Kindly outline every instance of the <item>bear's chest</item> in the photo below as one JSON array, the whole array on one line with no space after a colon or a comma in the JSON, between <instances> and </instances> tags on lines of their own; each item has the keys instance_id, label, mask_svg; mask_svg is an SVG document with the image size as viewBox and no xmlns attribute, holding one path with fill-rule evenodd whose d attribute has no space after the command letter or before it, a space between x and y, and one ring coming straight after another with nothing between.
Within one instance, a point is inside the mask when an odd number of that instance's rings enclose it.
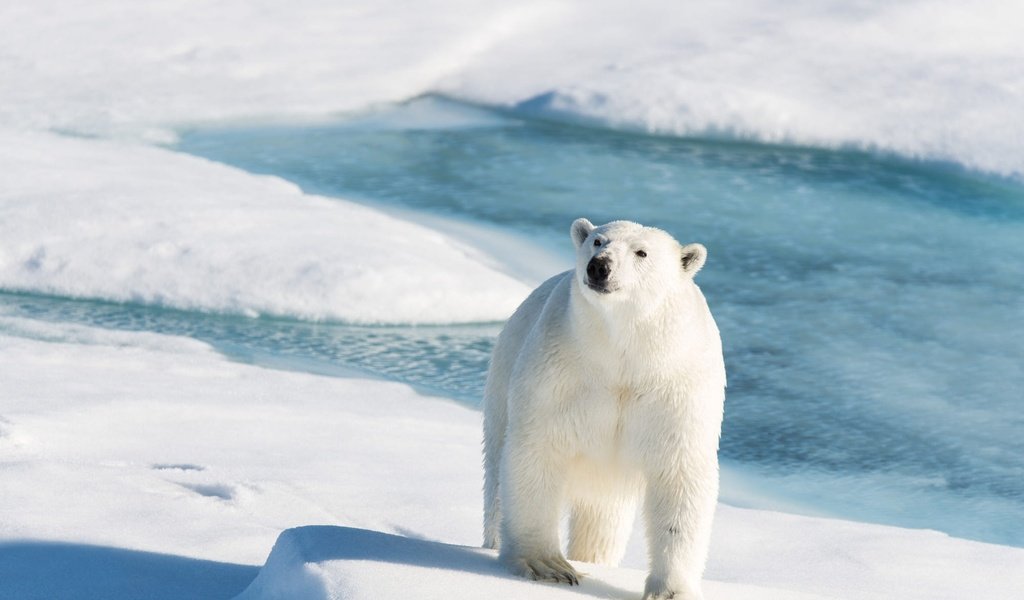
<instances>
[{"instance_id":1,"label":"bear's chest","mask_svg":"<svg viewBox=\"0 0 1024 600\"><path fill-rule=\"evenodd\" d=\"M649 389L626 382L616 382L606 385L594 385L583 387L583 393L568 408L564 425L573 432L581 453L590 457L605 460L621 454L627 432L635 429L638 422L645 420L643 406L650 395Z\"/></svg>"}]
</instances>

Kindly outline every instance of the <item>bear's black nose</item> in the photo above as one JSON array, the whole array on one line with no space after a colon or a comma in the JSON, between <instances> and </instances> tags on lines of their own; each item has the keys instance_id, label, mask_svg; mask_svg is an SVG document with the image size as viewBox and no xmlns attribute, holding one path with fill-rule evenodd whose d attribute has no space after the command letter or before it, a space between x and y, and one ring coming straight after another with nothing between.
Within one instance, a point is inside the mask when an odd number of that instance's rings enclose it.
<instances>
[{"instance_id":1,"label":"bear's black nose","mask_svg":"<svg viewBox=\"0 0 1024 600\"><path fill-rule=\"evenodd\" d=\"M591 283L601 284L606 282L610 273L610 267L608 258L604 257L593 257L589 262L586 269L587 275Z\"/></svg>"}]
</instances>

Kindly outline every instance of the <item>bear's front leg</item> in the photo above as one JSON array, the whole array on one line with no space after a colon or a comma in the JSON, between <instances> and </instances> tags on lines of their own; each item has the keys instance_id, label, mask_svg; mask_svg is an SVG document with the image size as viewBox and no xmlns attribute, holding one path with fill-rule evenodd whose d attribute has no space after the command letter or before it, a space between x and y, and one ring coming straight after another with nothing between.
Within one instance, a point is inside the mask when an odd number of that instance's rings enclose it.
<instances>
[{"instance_id":1,"label":"bear's front leg","mask_svg":"<svg viewBox=\"0 0 1024 600\"><path fill-rule=\"evenodd\" d=\"M650 572L646 582L643 600L702 600L701 581L709 549L711 529L718 493L718 475L717 454L712 452L712 456L697 460L692 456L666 460L661 469L648 473L647 493L645 501L647 534L650 558Z\"/></svg>"},{"instance_id":2,"label":"bear's front leg","mask_svg":"<svg viewBox=\"0 0 1024 600\"><path fill-rule=\"evenodd\" d=\"M579 575L561 553L558 533L559 512L563 499L567 461L552 451L550 445L541 443L534 439L516 439L510 436L506 443L503 463L501 467L501 492L502 522L500 560L516 575L531 579L578 584Z\"/></svg>"}]
</instances>

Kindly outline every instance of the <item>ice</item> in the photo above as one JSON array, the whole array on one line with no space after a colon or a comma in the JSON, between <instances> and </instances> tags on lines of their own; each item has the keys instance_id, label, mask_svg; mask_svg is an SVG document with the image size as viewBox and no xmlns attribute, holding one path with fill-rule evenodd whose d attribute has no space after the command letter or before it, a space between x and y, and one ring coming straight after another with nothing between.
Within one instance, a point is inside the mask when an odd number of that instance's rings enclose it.
<instances>
[{"instance_id":1,"label":"ice","mask_svg":"<svg viewBox=\"0 0 1024 600\"><path fill-rule=\"evenodd\" d=\"M1004 174L1024 174L1024 154L1016 140L1024 136L1024 122L1016 116L1024 105L1024 44L1014 23L1024 17L1021 3L997 0L968 5L929 0L909 3L827 1L779 4L760 0L733 0L714 3L607 2L575 4L518 43L495 44L457 77L447 78L440 89L456 96L558 117L674 135L713 137L834 148L858 148L951 162Z\"/></svg>"},{"instance_id":2,"label":"ice","mask_svg":"<svg viewBox=\"0 0 1024 600\"><path fill-rule=\"evenodd\" d=\"M488 125L477 108L426 97L391 109L391 123L416 122L414 130L388 128L384 110L373 111L374 128L365 123L209 128L182 136L184 150L255 172L275 174L322 192L364 197L434 213L457 214L508 230L527 231L563 259L548 275L572 266L572 248L564 228L580 215L600 222L623 217L664 228L682 240L702 242L709 248L709 263L698 277L723 335L730 380L721 455L773 472L764 485L829 514L902 526L937 528L956 536L1017 545L1024 543L1021 417L1018 407L1024 376L1017 359L1024 351L1019 299L1024 293L1024 197L1020 185L962 170L858 153L670 139L570 126L496 112ZM415 118L431 113L438 122L453 122L462 110L475 126L427 130ZM446 394L479 402L485 365L477 371L474 389L445 387Z\"/></svg>"},{"instance_id":3,"label":"ice","mask_svg":"<svg viewBox=\"0 0 1024 600\"><path fill-rule=\"evenodd\" d=\"M46 0L38 4L8 5L0 10L0 67L4 82L0 95L0 127L46 129L166 141L174 136L169 124L258 117L318 118L335 111L361 109L376 103L411 98L431 88L438 78L457 71L482 48L529 28L531 10L500 2L475 2L466 0L394 1L377 4L315 0L257 4L236 0L200 7L187 1L145 5L123 0L107 0L86 6L67 0Z\"/></svg>"},{"instance_id":4,"label":"ice","mask_svg":"<svg viewBox=\"0 0 1024 600\"><path fill-rule=\"evenodd\" d=\"M180 600L190 598L227 599L248 584L259 571L254 566L193 559L179 556L78 543L22 541L0 541L0 597L15 600L123 600L143 598L147 600Z\"/></svg>"},{"instance_id":5,"label":"ice","mask_svg":"<svg viewBox=\"0 0 1024 600\"><path fill-rule=\"evenodd\" d=\"M151 146L174 143L183 128L214 122L318 120L437 92L523 114L659 133L877 151L933 160L1019 177L1024 173L1021 6L1005 0L960 5L936 0L907 3L772 3L754 0L668 7L661 2L503 2L390 0L372 4L301 0L276 4L229 0L209 6L182 2L40 0L0 8L0 289L225 313L358 322L429 323L502 319L523 296L534 273L496 258L490 247L347 202L304 193L295 186ZM237 364L195 340L48 324L6 316L0 324L0 515L0 598L228 597L242 591L282 531L310 525L351 528L310 540L335 555L352 539L384 539L397 552L444 557L479 542L479 414L390 382L322 377ZM809 594L848 598L1019 598L1023 551L958 540L937 534L720 506L709 574L711 595L750 598ZM364 553L363 560L325 561L313 581L365 594L378 579L440 586L452 569L424 573ZM952 281L957 306L972 306L975 276L998 283L1015 269L1012 253L996 255L997 268ZM827 363L838 384L856 390L874 372L870 361ZM976 327L941 322L935 331L967 348L994 347ZM893 364L891 377L911 399L935 385ZM458 583L526 585L539 596L548 588L462 570ZM741 294L732 321L756 332L766 318L745 310ZM263 577L288 584L298 563L276 560ZM915 222L899 220L879 229L900 249L899 228L917 234ZM978 247L1005 247L1010 233L997 223ZM984 439L987 431L967 417L942 424ZM854 356L858 347L833 338L821 356ZM749 223L761 236L793 233L790 224ZM494 121L479 115L441 124L454 131ZM1013 324L1013 297L986 317ZM633 591L638 573L594 570L595 579L623 577ZM634 542L626 566L642 569L642 550ZM438 128L437 114L426 114L413 126ZM978 376L984 388L1001 390L1006 381ZM883 222L866 211L860 230ZM812 250L805 265L824 267ZM864 325L860 312L842 326ZM911 345L884 351L913 354ZM967 385L953 372L953 390Z\"/></svg>"},{"instance_id":6,"label":"ice","mask_svg":"<svg viewBox=\"0 0 1024 600\"><path fill-rule=\"evenodd\" d=\"M996 0L962 4L931 0L910 3L825 1L779 4L760 0L666 4L655 1L471 2L464 0L390 0L373 4L303 0L274 4L230 0L200 9L189 3L143 4L114 0L84 5L66 0L45 0L0 8L0 127L64 130L167 141L173 138L173 124L266 117L315 118L433 92L550 115L675 135L714 136L827 147L855 147L949 161L1002 174L1024 174L1024 122L1018 117L1024 101L1024 47L1018 25L1024 15L1020 2Z\"/></svg>"},{"instance_id":7,"label":"ice","mask_svg":"<svg viewBox=\"0 0 1024 600\"><path fill-rule=\"evenodd\" d=\"M657 2L496 2L390 0L372 5L306 0L277 4L230 0L200 9L190 3L141 4L116 0L81 5L67 0L46 0L0 7L0 134L4 196L0 288L153 303L207 310L374 322L426 322L500 319L524 291L469 262L495 262L474 251L413 248L408 236L422 238L421 230L403 230L393 221L358 220L360 231L388 231L386 246L405 243L394 255L381 252L363 235L344 251L322 241L342 217L313 217L328 212L321 200L305 198L303 217L257 199L298 194L282 185L255 182L133 146L88 139L71 142L11 131L43 131L168 144L189 124L232 121L319 119L437 92L516 111L668 134L736 138L779 143L862 148L953 162L1002 174L1024 174L1024 122L1019 117L1024 85L1019 4L998 0L963 6L932 0L910 4L825 2L776 5L758 0L737 0L709 5L666 6ZM173 220L158 211L143 213L131 201L152 191L158 208L180 202ZM70 236L62 229L100 195L105 206ZM89 235L110 223L121 222L121 235L101 241ZM490 118L482 114L445 123L446 127L470 127ZM381 305L377 291L403 280L396 296ZM477 288L477 300L462 300L466 287ZM112 187L98 188L92 167ZM214 249L212 236L234 239ZM167 218L161 230L142 222ZM223 272L227 264L245 274ZM302 241L305 253L290 253Z\"/></svg>"},{"instance_id":8,"label":"ice","mask_svg":"<svg viewBox=\"0 0 1024 600\"><path fill-rule=\"evenodd\" d=\"M297 597L312 600L339 598L398 598L415 596L427 598L474 599L483 597L544 599L577 598L581 595L602 598L637 599L644 586L645 572L634 569L618 569L576 562L577 569L584 574L578 587L538 583L511 576L498 562L495 552L479 548L453 545L353 528L312 526L288 530L282 533L259 575L237 600L285 600ZM802 600L823 599L831 596L739 584L711 581L706 583L708 597L741 600Z\"/></svg>"},{"instance_id":9,"label":"ice","mask_svg":"<svg viewBox=\"0 0 1024 600\"><path fill-rule=\"evenodd\" d=\"M717 538L709 576L704 583L705 597L720 600L780 600L904 598L951 599L976 596L997 599L1017 598L1024 576L1001 577L1014 569L1021 556L1001 556L1001 548L946 538L933 532L901 530L722 507L718 520L741 529L726 544ZM309 526L283 531L259 575L236 600L283 600L300 597L310 600L419 597L459 600L485 597L547 599L589 597L635 600L644 588L645 568L615 568L583 563L574 564L583 575L579 587L531 582L508 575L493 551L346 527ZM801 539L800 545L787 545L789 539ZM758 557L759 551L769 547L773 550Z\"/></svg>"},{"instance_id":10,"label":"ice","mask_svg":"<svg viewBox=\"0 0 1024 600\"><path fill-rule=\"evenodd\" d=\"M295 186L277 178L253 176L239 170L162 149L122 142L74 139L45 133L0 133L0 289L148 304L192 310L366 323L427 323L502 320L530 290L526 284L493 268L495 257L434 230L350 202L304 194Z\"/></svg>"},{"instance_id":11,"label":"ice","mask_svg":"<svg viewBox=\"0 0 1024 600\"><path fill-rule=\"evenodd\" d=\"M558 597L578 591L508 578L487 551L477 549L481 534L480 414L450 402L424 397L396 383L283 372L232 362L197 342L149 333L135 334L5 317L0 343L4 377L0 446L5 489L0 501L0 598L37 598L232 597L251 585L249 598L274 597L275 588L295 597L391 597L440 595L457 599L492 589L491 597ZM707 582L708 598L903 598L907 600L976 597L1011 600L1024 588L1024 550L961 540L936 533L722 506L718 509ZM637 597L647 560L642 544L632 544L623 569L582 568L591 575L580 592L607 597Z\"/></svg>"},{"instance_id":12,"label":"ice","mask_svg":"<svg viewBox=\"0 0 1024 600\"><path fill-rule=\"evenodd\" d=\"M118 548L240 564L260 564L281 529L308 524L351 524L393 532L400 526L423 535L468 544L477 540L479 527L479 414L454 403L417 394L404 385L375 380L322 377L237 364L193 340L160 335L38 323L31 319L3 318L0 357L4 366L0 422L4 492L0 497L0 541L27 540ZM37 331L46 330L48 339L38 340Z\"/></svg>"}]
</instances>

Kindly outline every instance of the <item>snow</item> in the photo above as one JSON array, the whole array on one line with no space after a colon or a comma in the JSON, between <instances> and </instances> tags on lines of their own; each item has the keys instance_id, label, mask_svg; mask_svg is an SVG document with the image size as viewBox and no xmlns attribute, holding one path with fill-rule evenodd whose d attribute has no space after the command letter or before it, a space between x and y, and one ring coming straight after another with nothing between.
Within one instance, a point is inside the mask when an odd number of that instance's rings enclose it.
<instances>
[{"instance_id":1,"label":"snow","mask_svg":"<svg viewBox=\"0 0 1024 600\"><path fill-rule=\"evenodd\" d=\"M581 563L574 563L585 575L578 587L533 582L511 576L500 564L494 551L417 539L352 528L319 526L293 529L283 532L259 575L237 600L282 600L299 597L311 600L342 598L396 598L409 597L466 599L483 597L544 599L577 598L580 594L602 598L638 598L643 588L646 573L635 569L613 568ZM827 596L738 584L712 582L705 584L708 598L744 600L806 600L823 599Z\"/></svg>"},{"instance_id":2,"label":"snow","mask_svg":"<svg viewBox=\"0 0 1024 600\"><path fill-rule=\"evenodd\" d=\"M210 5L188 0L136 3L125 0L102 0L85 7L72 0L45 0L39 3L0 7L0 73L5 83L0 94L0 126L165 140L174 135L167 125L249 117L316 116L409 98L429 90L439 78L456 71L481 49L530 25L529 20L515 17L530 10L492 1L452 0L395 0L374 4L312 0L286 2L231 0Z\"/></svg>"},{"instance_id":3,"label":"snow","mask_svg":"<svg viewBox=\"0 0 1024 600\"><path fill-rule=\"evenodd\" d=\"M3 366L3 401L0 407L5 483L0 502L0 538L79 542L251 564L261 562L280 529L307 524L358 521L359 525L388 531L406 515L439 515L435 501L460 514L478 512L478 484L464 476L478 471L478 414L453 402L423 398L405 386L388 382L322 377L262 369L228 361L201 342L159 334L119 332L4 316L0 321L0 354ZM424 517L407 526L421 534L470 542L475 539L478 519L433 525ZM431 474L432 481L403 482L400 478L416 453L425 453L441 463Z\"/></svg>"},{"instance_id":4,"label":"snow","mask_svg":"<svg viewBox=\"0 0 1024 600\"><path fill-rule=\"evenodd\" d=\"M428 323L501 319L526 290L503 276L488 253L345 204L301 196L292 188L128 143L168 143L188 124L249 120L322 119L433 93L544 115L676 135L714 136L830 147L857 147L941 160L1008 175L1023 175L1024 42L1018 34L1020 3L996 0L964 6L933 0L910 3L792 3L782 7L759 0L665 7L662 2L524 2L440 0L367 3L296 0L288 3L229 0L209 6L186 0L157 2L43 0L0 6L0 212L0 288L216 311L355 321ZM60 140L54 133L81 136L77 141Z\"/></svg>"},{"instance_id":5,"label":"snow","mask_svg":"<svg viewBox=\"0 0 1024 600\"><path fill-rule=\"evenodd\" d=\"M1010 0L987 0L969 5L935 0L908 2L850 2L843 0L779 3L762 0L667 4L655 1L574 3L562 14L523 36L519 44L499 43L488 49L465 71L444 80L441 89L458 96L507 105L542 114L673 135L717 137L830 148L857 148L954 163L1007 175L1024 175L1024 152L1017 141L1024 136L1024 122L1018 117L1024 104L1024 45L1017 25L1024 16L1024 4Z\"/></svg>"},{"instance_id":6,"label":"snow","mask_svg":"<svg viewBox=\"0 0 1024 600\"><path fill-rule=\"evenodd\" d=\"M4 364L0 428L0 465L5 477L0 512L0 598L232 597L245 591L244 598L304 597L308 598L473 597L552 597L582 594L629 599L639 594L646 562L640 536L635 536L623 569L581 566L590 575L579 590L507 578L490 553L476 548L481 537L480 413L438 398L426 398L403 385L373 380L322 377L234 363L195 340L155 334L114 331L0 315L0 364ZM949 538L944 534L738 508L719 505L706 590L710 599L825 598L1017 598L1024 587L1024 550Z\"/></svg>"},{"instance_id":7,"label":"snow","mask_svg":"<svg viewBox=\"0 0 1024 600\"><path fill-rule=\"evenodd\" d=\"M349 202L304 194L294 185L275 178L254 176L239 170L167 150L125 142L73 139L46 133L0 133L0 289L151 304L182 309L366 323L387 322L427 323L500 320L508 316L530 290L524 283L485 264L494 259L444 233Z\"/></svg>"},{"instance_id":8,"label":"snow","mask_svg":"<svg viewBox=\"0 0 1024 600\"><path fill-rule=\"evenodd\" d=\"M833 598L908 598L951 599L967 597L1017 598L1024 587L1024 575L1004 576L1019 568L1021 556L1003 556L1002 548L947 538L933 532L900 530L721 507L718 519L734 536L716 535L709 578L704 581L705 595L709 600L803 600ZM527 581L507 574L493 551L346 527L312 526L283 531L262 570L238 600L272 600L299 597L310 599L415 597L465 599L487 597L544 599L573 598L580 594L602 598L639 598L647 573L641 568L615 568L576 562L577 569L586 574L578 588ZM936 577L939 565L950 570ZM787 544L784 540L800 538L799 544Z\"/></svg>"},{"instance_id":9,"label":"snow","mask_svg":"<svg viewBox=\"0 0 1024 600\"><path fill-rule=\"evenodd\" d=\"M528 2L445 0L390 0L372 3L295 0L287 3L228 0L210 6L184 0L140 3L111 0L82 4L68 0L43 0L0 7L0 126L168 140L175 124L262 117L314 117L437 92L488 103L670 134L707 135L832 147L851 146L948 161L1003 174L1024 174L1024 122L1018 117L1024 101L1024 42L1018 32L1024 9L1015 0L985 0L968 4L933 0L897 3L840 1L777 3L760 0L667 4L655 0Z\"/></svg>"},{"instance_id":10,"label":"snow","mask_svg":"<svg viewBox=\"0 0 1024 600\"><path fill-rule=\"evenodd\" d=\"M1021 5L1003 0L961 5L934 0L906 3L772 3L750 0L667 8L660 2L510 2L455 0L357 2L227 0L219 3L43 0L0 7L0 289L149 304L190 310L372 323L501 320L526 293L534 273L508 272L487 248L341 199L320 198L276 178L258 176L154 146L173 142L181 126L237 120L320 119L435 92L530 113L663 133L871 149L942 160L1006 175L1024 175ZM244 592L253 599L306 585L311 597L465 596L542 597L576 591L509 579L477 545L480 538L480 416L469 409L384 381L322 377L234 363L197 341L148 333L118 332L0 315L0 598L228 598ZM914 531L719 505L707 586L709 598L1020 598L1024 589L1024 551ZM584 594L635 598L645 562L641 540L634 539L624 569L587 568Z\"/></svg>"}]
</instances>

